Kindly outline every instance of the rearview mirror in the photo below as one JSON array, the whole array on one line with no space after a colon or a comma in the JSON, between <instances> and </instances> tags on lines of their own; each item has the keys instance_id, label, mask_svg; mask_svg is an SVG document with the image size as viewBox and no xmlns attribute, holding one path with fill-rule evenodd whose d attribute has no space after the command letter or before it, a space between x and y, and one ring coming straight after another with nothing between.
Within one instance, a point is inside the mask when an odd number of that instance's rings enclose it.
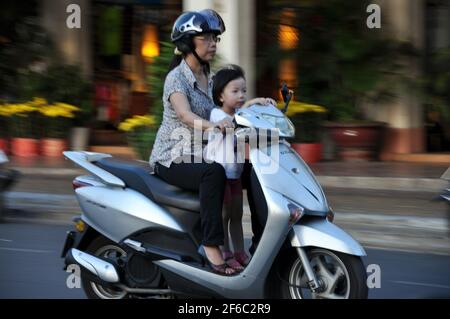
<instances>
[{"instance_id":1,"label":"rearview mirror","mask_svg":"<svg viewBox=\"0 0 450 319\"><path fill-rule=\"evenodd\" d=\"M283 82L281 90L282 96L285 103L284 109L282 111L283 113L287 112L288 106L291 99L293 95L294 91L289 89L285 82Z\"/></svg>"}]
</instances>

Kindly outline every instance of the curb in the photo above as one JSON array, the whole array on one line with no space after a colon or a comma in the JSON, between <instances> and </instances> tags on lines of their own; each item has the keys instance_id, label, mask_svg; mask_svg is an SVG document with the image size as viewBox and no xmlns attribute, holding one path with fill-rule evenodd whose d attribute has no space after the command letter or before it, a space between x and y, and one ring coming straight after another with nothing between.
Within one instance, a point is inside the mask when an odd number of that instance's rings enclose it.
<instances>
[{"instance_id":1,"label":"curb","mask_svg":"<svg viewBox=\"0 0 450 319\"><path fill-rule=\"evenodd\" d=\"M365 177L343 176L317 176L317 179L322 186L322 187L339 188L367 189L372 190L393 190L391 191L431 192L438 193L444 189L447 186L448 182L440 179L426 178L405 178L383 177Z\"/></svg>"},{"instance_id":2,"label":"curb","mask_svg":"<svg viewBox=\"0 0 450 319\"><path fill-rule=\"evenodd\" d=\"M23 167L17 167L11 166L8 168L19 171L22 175L33 176L52 176L71 177L75 175L80 175L87 174L87 171L80 168L45 168Z\"/></svg>"}]
</instances>

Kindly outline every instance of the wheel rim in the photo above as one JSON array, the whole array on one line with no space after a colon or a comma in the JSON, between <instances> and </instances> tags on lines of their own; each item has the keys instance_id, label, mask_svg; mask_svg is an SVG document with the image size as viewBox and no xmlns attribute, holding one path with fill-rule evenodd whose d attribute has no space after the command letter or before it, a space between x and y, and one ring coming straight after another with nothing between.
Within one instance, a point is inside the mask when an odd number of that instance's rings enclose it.
<instances>
[{"instance_id":1,"label":"wheel rim","mask_svg":"<svg viewBox=\"0 0 450 319\"><path fill-rule=\"evenodd\" d=\"M348 271L343 262L338 256L331 252L326 250L312 250L308 255L311 265L316 277L320 282L324 289L321 293L312 293L307 284L308 280L302 266L301 262L299 258L295 261L290 270L289 277L289 291L292 299L302 299L306 298L321 299L348 299L350 294L350 278Z\"/></svg>"},{"instance_id":2,"label":"wheel rim","mask_svg":"<svg viewBox=\"0 0 450 319\"><path fill-rule=\"evenodd\" d=\"M106 288L99 284L94 282L90 282L91 287L97 296L98 296L102 299L120 299L124 298L127 294L127 292L119 288L115 289L110 288ZM126 252L121 248L114 245L107 245L109 246L104 246L98 249L94 254L99 257L109 258L126 257Z\"/></svg>"}]
</instances>

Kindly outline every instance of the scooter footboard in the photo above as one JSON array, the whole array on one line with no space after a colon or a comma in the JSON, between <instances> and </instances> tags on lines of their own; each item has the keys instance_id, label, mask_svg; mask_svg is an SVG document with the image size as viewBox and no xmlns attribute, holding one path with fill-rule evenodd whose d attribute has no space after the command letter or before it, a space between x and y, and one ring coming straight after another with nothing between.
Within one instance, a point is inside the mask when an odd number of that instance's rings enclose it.
<instances>
[{"instance_id":1,"label":"scooter footboard","mask_svg":"<svg viewBox=\"0 0 450 319\"><path fill-rule=\"evenodd\" d=\"M289 234L292 247L318 247L357 256L365 256L366 253L363 247L352 237L344 231L332 223L329 222L325 219L317 219L305 221L303 224L295 224Z\"/></svg>"}]
</instances>

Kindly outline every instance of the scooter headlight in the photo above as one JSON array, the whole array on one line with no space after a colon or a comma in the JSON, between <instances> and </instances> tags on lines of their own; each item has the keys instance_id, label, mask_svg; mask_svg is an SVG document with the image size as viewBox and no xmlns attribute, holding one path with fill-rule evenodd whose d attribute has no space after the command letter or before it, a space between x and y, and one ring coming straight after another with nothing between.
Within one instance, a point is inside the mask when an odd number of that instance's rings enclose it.
<instances>
[{"instance_id":1,"label":"scooter headlight","mask_svg":"<svg viewBox=\"0 0 450 319\"><path fill-rule=\"evenodd\" d=\"M271 123L274 127L278 129L281 137L291 137L295 136L295 128L291 121L285 116L276 116L262 113L261 116L263 118L267 121Z\"/></svg>"}]
</instances>

